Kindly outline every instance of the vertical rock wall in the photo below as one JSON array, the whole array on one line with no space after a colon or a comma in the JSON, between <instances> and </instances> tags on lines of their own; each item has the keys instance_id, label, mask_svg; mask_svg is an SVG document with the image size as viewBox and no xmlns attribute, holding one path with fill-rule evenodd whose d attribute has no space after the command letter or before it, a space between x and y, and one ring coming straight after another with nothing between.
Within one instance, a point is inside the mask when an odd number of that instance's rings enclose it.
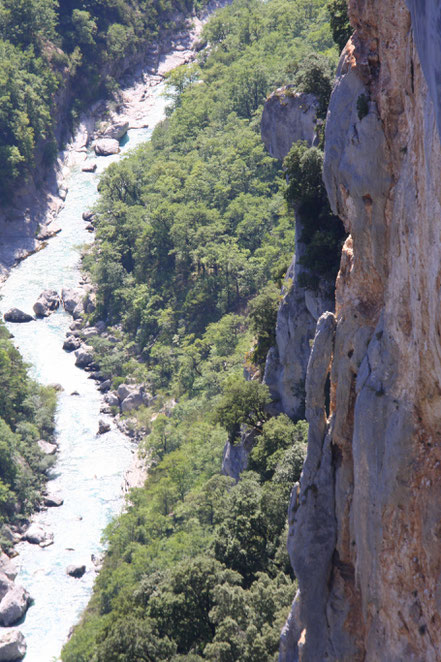
<instances>
[{"instance_id":1,"label":"vertical rock wall","mask_svg":"<svg viewBox=\"0 0 441 662\"><path fill-rule=\"evenodd\" d=\"M394 662L431 662L441 659L441 270L441 152L437 121L440 117L441 20L438 0L390 0L349 0L349 11L355 33L342 56L326 123L325 181L333 210L342 218L349 235L344 247L336 288L335 337L329 329L324 343L324 328L332 326L328 316L321 319L308 369L307 388L307 414L311 424L308 454L299 492L291 504L289 549L300 588L288 629L301 634L296 645L285 631L280 659L285 661ZM324 379L329 368L331 377L331 407L327 413L323 396Z\"/></svg>"}]
</instances>

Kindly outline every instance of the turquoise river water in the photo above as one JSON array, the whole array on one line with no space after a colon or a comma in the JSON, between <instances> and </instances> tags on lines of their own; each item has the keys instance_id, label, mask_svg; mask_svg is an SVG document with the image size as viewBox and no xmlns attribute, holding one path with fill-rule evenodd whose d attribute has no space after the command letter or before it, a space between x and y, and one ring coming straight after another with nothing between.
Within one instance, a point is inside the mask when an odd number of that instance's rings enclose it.
<instances>
[{"instance_id":1,"label":"turquoise river water","mask_svg":"<svg viewBox=\"0 0 441 662\"><path fill-rule=\"evenodd\" d=\"M63 643L88 602L96 574L90 556L102 553L101 535L104 528L123 505L122 481L124 472L131 462L134 450L130 442L113 424L110 433L97 436L98 418L107 418L99 413L102 400L93 380L88 379L88 374L74 366L75 357L62 349L63 340L72 318L60 309L48 318L24 324L8 324L16 346L30 366L32 376L43 384L58 383L64 388L59 396L56 420L56 433L59 449L54 479L48 483L48 491L63 497L64 505L37 514L35 520L54 534L54 544L44 549L24 542L17 545L19 574L16 581L27 588L34 600L23 622L18 626L25 636L28 648L24 662L50 662L57 660ZM58 221L63 230L50 241L45 249L31 256L14 268L1 289L0 314L14 306L32 314L32 307L42 290L49 288L60 291L64 287L76 287L80 279L79 263L81 246L91 242L91 236L85 229L82 212L90 208L97 199L97 185L100 175L111 162L121 159L128 150L149 139L153 126L162 118L165 104L158 85L153 93L157 102L148 113L149 129L131 130L119 155L96 158L98 167L96 173L83 173L80 166L72 168L68 181L69 191ZM88 572L79 580L66 576L66 567L73 563L85 564ZM76 390L80 395L71 395Z\"/></svg>"}]
</instances>

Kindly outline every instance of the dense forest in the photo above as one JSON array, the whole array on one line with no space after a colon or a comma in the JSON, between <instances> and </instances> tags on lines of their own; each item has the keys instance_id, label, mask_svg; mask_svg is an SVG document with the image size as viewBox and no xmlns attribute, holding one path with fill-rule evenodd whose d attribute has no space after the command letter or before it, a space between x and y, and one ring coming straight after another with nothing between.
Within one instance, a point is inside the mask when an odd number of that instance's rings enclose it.
<instances>
[{"instance_id":1,"label":"dense forest","mask_svg":"<svg viewBox=\"0 0 441 662\"><path fill-rule=\"evenodd\" d=\"M62 101L66 95L73 100L70 106L70 122L74 122L79 110L86 103L116 88L115 76L122 73L124 59L158 41L158 37L166 30L175 27L178 14L185 15L199 7L198 0L65 0L0 0L0 199L5 201L16 185L31 175L37 159L39 163L50 164L56 155L58 147L55 135L58 104L64 112L69 106Z\"/></svg>"},{"instance_id":2,"label":"dense forest","mask_svg":"<svg viewBox=\"0 0 441 662\"><path fill-rule=\"evenodd\" d=\"M41 439L51 440L54 427L54 417L56 402L56 391L51 387L42 387L29 377L26 365L12 343L8 332L4 325L0 322L0 381L2 385L0 393L0 490L0 544L3 550L11 546L4 524L20 521L23 517L29 516L41 501L41 492L47 478L47 474L54 461L54 457L45 455L36 442Z\"/></svg>"},{"instance_id":3,"label":"dense forest","mask_svg":"<svg viewBox=\"0 0 441 662\"><path fill-rule=\"evenodd\" d=\"M170 76L167 94L170 100L168 119L155 129L151 142L108 170L100 183L101 198L96 209L97 241L83 261L97 289L97 311L88 321L105 320L114 338L90 338L101 372L112 379L114 388L128 379L145 383L154 396L151 406L131 412L130 424L147 433L140 446L150 473L143 489L132 490L126 512L110 525L105 535L108 549L89 607L61 654L64 662L198 661L259 662L277 659L280 632L295 593L295 584L286 550L286 512L292 486L299 478L306 450L307 422L268 414L269 392L261 380L267 351L273 343L281 282L292 255L294 239L293 202L301 197L305 205L317 193L322 224L314 225L310 236L326 235L330 219L320 178L321 150L296 145L286 167L309 185L298 194L293 184L288 188L280 165L265 153L260 137L260 119L265 96L280 84L293 83L298 90L317 94L324 116L338 54L325 0L237 0L210 19L203 36L209 46L201 52L198 62L175 70ZM243 434L253 435L254 443L247 470L238 482L219 473L225 439L237 444ZM323 269L335 272L336 235L331 230L329 242L333 255Z\"/></svg>"}]
</instances>

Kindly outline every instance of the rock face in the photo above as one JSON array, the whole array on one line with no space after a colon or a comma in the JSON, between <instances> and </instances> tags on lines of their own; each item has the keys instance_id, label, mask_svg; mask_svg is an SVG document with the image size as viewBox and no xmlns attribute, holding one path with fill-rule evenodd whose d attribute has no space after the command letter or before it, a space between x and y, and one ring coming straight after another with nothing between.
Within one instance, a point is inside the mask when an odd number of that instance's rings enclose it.
<instances>
[{"instance_id":1,"label":"rock face","mask_svg":"<svg viewBox=\"0 0 441 662\"><path fill-rule=\"evenodd\" d=\"M302 285L302 276L306 273L300 262L306 248L301 239L304 226L302 218L297 212L296 217L295 248L295 256L286 275L286 280L282 292L284 296L277 316L276 335L276 346L270 350L267 360L264 379L270 390L274 403L274 414L284 412L296 419L304 418L306 371L317 320L324 311L333 310L334 306L332 297L333 283L324 282L318 292L313 292ZM315 138L317 101L313 95L295 94L291 88L279 88L265 103L261 126L261 135L268 152L277 158L282 159L287 155L293 143L303 139L311 146Z\"/></svg>"},{"instance_id":2,"label":"rock face","mask_svg":"<svg viewBox=\"0 0 441 662\"><path fill-rule=\"evenodd\" d=\"M4 320L8 322L19 323L26 323L35 319L32 316L24 312L17 308L10 308L4 315Z\"/></svg>"},{"instance_id":3,"label":"rock face","mask_svg":"<svg viewBox=\"0 0 441 662\"><path fill-rule=\"evenodd\" d=\"M279 660L358 662L435 662L441 658L441 328L440 303L441 263L441 219L440 76L441 48L439 26L440 2L405 0L349 0L350 17L355 33L342 55L326 124L325 181L333 210L341 217L349 234L343 250L336 290L335 334L319 337L325 323L321 317L308 371L307 386L307 414L310 424L308 453L299 493L293 495L290 511L289 551L301 590L286 628ZM323 399L323 382L330 363L331 399L329 412Z\"/></svg>"},{"instance_id":4,"label":"rock face","mask_svg":"<svg viewBox=\"0 0 441 662\"><path fill-rule=\"evenodd\" d=\"M23 659L26 653L26 645L24 637L20 631L14 629L2 631L0 634L0 662L14 662Z\"/></svg>"},{"instance_id":5,"label":"rock face","mask_svg":"<svg viewBox=\"0 0 441 662\"><path fill-rule=\"evenodd\" d=\"M118 140L113 139L109 138L104 138L96 141L94 145L94 149L97 156L107 156L119 153L120 149Z\"/></svg>"},{"instance_id":6,"label":"rock face","mask_svg":"<svg viewBox=\"0 0 441 662\"><path fill-rule=\"evenodd\" d=\"M261 136L266 148L273 157L282 161L288 153L293 143L303 139L311 145L315 143L316 133L318 101L313 94L298 94L291 86L285 86L272 93L265 104L261 122Z\"/></svg>"}]
</instances>

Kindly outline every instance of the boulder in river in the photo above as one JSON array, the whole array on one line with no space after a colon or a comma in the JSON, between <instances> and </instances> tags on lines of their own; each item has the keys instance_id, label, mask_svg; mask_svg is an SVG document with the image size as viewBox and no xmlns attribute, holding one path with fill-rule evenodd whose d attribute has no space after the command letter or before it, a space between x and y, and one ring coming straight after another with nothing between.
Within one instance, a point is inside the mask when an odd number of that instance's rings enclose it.
<instances>
[{"instance_id":1,"label":"boulder in river","mask_svg":"<svg viewBox=\"0 0 441 662\"><path fill-rule=\"evenodd\" d=\"M98 434L103 434L109 431L110 431L111 427L110 424L102 419L99 420Z\"/></svg>"},{"instance_id":2,"label":"boulder in river","mask_svg":"<svg viewBox=\"0 0 441 662\"><path fill-rule=\"evenodd\" d=\"M19 309L14 307L8 310L4 315L4 320L8 322L19 323L24 323L29 322L34 320L34 317L26 313Z\"/></svg>"},{"instance_id":3,"label":"boulder in river","mask_svg":"<svg viewBox=\"0 0 441 662\"><path fill-rule=\"evenodd\" d=\"M43 502L46 507L60 507L64 502L63 498L55 495L48 495L44 498Z\"/></svg>"},{"instance_id":4,"label":"boulder in river","mask_svg":"<svg viewBox=\"0 0 441 662\"><path fill-rule=\"evenodd\" d=\"M54 444L42 439L41 439L37 441L37 443L40 449L44 454L49 455L53 455L56 453L57 449L58 448L56 444Z\"/></svg>"},{"instance_id":5,"label":"boulder in river","mask_svg":"<svg viewBox=\"0 0 441 662\"><path fill-rule=\"evenodd\" d=\"M63 305L65 311L72 314L77 309L81 307L82 309L82 302L85 294L83 290L79 289L75 289L63 288L61 293Z\"/></svg>"},{"instance_id":6,"label":"boulder in river","mask_svg":"<svg viewBox=\"0 0 441 662\"><path fill-rule=\"evenodd\" d=\"M36 544L41 545L47 543L51 544L54 538L53 534L44 530L42 526L41 526L36 523L32 523L28 529L23 536L24 540L32 544Z\"/></svg>"},{"instance_id":7,"label":"boulder in river","mask_svg":"<svg viewBox=\"0 0 441 662\"><path fill-rule=\"evenodd\" d=\"M66 569L66 573L70 576L76 578L80 578L85 574L86 570L86 566L84 565L69 565Z\"/></svg>"},{"instance_id":8,"label":"boulder in river","mask_svg":"<svg viewBox=\"0 0 441 662\"><path fill-rule=\"evenodd\" d=\"M0 662L14 662L23 659L26 653L26 648L27 648L24 636L19 630L13 629L9 629L1 632L0 635Z\"/></svg>"},{"instance_id":9,"label":"boulder in river","mask_svg":"<svg viewBox=\"0 0 441 662\"><path fill-rule=\"evenodd\" d=\"M30 595L24 588L13 583L11 583L10 589L0 602L0 624L6 627L11 626L21 619L26 612L31 601Z\"/></svg>"},{"instance_id":10,"label":"boulder in river","mask_svg":"<svg viewBox=\"0 0 441 662\"><path fill-rule=\"evenodd\" d=\"M60 298L58 294L55 290L44 290L40 295L33 307L34 312L37 317L45 317L58 308L60 303Z\"/></svg>"},{"instance_id":11,"label":"boulder in river","mask_svg":"<svg viewBox=\"0 0 441 662\"><path fill-rule=\"evenodd\" d=\"M110 138L103 138L97 140L94 145L94 149L97 156L106 156L115 154L119 153L120 149L118 140Z\"/></svg>"},{"instance_id":12,"label":"boulder in river","mask_svg":"<svg viewBox=\"0 0 441 662\"><path fill-rule=\"evenodd\" d=\"M129 121L119 122L112 125L107 128L106 129L103 134L103 138L109 139L119 140L124 137L127 132L129 128Z\"/></svg>"},{"instance_id":13,"label":"boulder in river","mask_svg":"<svg viewBox=\"0 0 441 662\"><path fill-rule=\"evenodd\" d=\"M85 172L89 172L93 173L96 171L97 167L97 165L95 161L92 161L88 160L82 167L82 171Z\"/></svg>"},{"instance_id":14,"label":"boulder in river","mask_svg":"<svg viewBox=\"0 0 441 662\"><path fill-rule=\"evenodd\" d=\"M109 379L100 383L99 387L98 388L102 393L107 392L111 387L111 380Z\"/></svg>"},{"instance_id":15,"label":"boulder in river","mask_svg":"<svg viewBox=\"0 0 441 662\"><path fill-rule=\"evenodd\" d=\"M66 339L63 344L63 349L69 352L73 351L77 349L81 346L81 340L73 335L69 335Z\"/></svg>"},{"instance_id":16,"label":"boulder in river","mask_svg":"<svg viewBox=\"0 0 441 662\"><path fill-rule=\"evenodd\" d=\"M93 363L93 357L91 348L84 345L75 351L76 360L75 361L75 365L78 367L83 368Z\"/></svg>"}]
</instances>

